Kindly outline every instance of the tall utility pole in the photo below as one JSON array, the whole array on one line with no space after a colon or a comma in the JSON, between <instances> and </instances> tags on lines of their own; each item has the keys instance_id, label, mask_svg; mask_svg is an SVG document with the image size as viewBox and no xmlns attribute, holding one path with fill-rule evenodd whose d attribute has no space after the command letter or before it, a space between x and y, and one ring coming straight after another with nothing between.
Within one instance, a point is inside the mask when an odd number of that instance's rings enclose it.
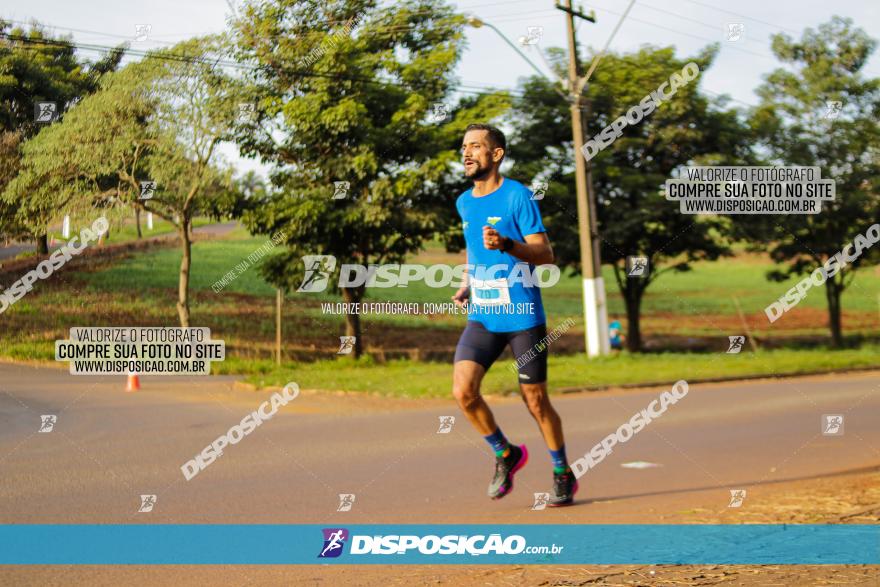
<instances>
[{"instance_id":1,"label":"tall utility pole","mask_svg":"<svg viewBox=\"0 0 880 587\"><path fill-rule=\"evenodd\" d=\"M575 157L576 191L584 308L586 350L589 357L610 353L610 349L605 288L601 272L595 202L592 192L590 172L587 161L582 152L585 126L583 116L585 104L583 96L584 84L580 75L575 34L575 16L590 22L595 22L595 17L573 10L571 0L566 0L564 6L557 3L556 8L566 13L568 35L570 107Z\"/></svg>"},{"instance_id":2,"label":"tall utility pole","mask_svg":"<svg viewBox=\"0 0 880 587\"><path fill-rule=\"evenodd\" d=\"M276 295L276 365L281 367L282 347L282 315L281 317L283 296L282 290L278 287Z\"/></svg>"}]
</instances>

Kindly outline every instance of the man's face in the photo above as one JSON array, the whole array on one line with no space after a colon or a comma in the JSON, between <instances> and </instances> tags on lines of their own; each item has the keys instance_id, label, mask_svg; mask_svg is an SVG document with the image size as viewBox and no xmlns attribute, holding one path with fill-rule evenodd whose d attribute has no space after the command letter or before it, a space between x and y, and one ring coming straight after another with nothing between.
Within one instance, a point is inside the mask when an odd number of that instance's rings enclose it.
<instances>
[{"instance_id":1,"label":"man's face","mask_svg":"<svg viewBox=\"0 0 880 587\"><path fill-rule=\"evenodd\" d=\"M500 147L493 149L490 143L488 131L482 130L471 130L466 133L462 145L462 153L466 178L476 180L483 178L500 162L504 152Z\"/></svg>"}]
</instances>

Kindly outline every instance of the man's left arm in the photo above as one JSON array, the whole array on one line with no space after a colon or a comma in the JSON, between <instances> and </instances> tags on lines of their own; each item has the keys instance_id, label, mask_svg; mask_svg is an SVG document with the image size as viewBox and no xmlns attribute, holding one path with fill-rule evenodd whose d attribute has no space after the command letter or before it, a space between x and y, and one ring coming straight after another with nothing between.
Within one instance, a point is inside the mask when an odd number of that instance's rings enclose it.
<instances>
[{"instance_id":1,"label":"man's left arm","mask_svg":"<svg viewBox=\"0 0 880 587\"><path fill-rule=\"evenodd\" d=\"M552 264L555 258L549 239L544 232L526 235L524 242L505 237L489 226L483 226L483 233L484 245L487 249L504 251L521 260L535 265Z\"/></svg>"}]
</instances>

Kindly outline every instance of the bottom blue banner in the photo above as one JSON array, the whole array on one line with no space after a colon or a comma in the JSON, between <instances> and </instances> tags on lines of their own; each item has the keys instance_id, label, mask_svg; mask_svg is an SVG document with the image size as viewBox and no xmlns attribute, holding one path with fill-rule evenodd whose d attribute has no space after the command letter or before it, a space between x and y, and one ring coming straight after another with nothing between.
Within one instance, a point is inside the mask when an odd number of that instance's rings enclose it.
<instances>
[{"instance_id":1,"label":"bottom blue banner","mask_svg":"<svg viewBox=\"0 0 880 587\"><path fill-rule=\"evenodd\" d=\"M354 525L329 527L320 525L0 525L0 564L490 564L880 564L880 525L752 525Z\"/></svg>"}]
</instances>

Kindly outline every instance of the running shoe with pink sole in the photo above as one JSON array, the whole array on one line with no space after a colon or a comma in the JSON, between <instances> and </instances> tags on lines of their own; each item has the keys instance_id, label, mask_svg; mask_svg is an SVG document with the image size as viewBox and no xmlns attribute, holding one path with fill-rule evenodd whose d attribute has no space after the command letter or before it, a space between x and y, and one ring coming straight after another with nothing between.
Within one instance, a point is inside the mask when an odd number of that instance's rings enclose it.
<instances>
[{"instance_id":1,"label":"running shoe with pink sole","mask_svg":"<svg viewBox=\"0 0 880 587\"><path fill-rule=\"evenodd\" d=\"M528 452L525 445L516 446L511 444L509 454L505 457L496 457L496 467L494 477L488 488L488 494L491 499L499 499L507 495L513 488L513 476L518 471L528 462Z\"/></svg>"}]
</instances>

